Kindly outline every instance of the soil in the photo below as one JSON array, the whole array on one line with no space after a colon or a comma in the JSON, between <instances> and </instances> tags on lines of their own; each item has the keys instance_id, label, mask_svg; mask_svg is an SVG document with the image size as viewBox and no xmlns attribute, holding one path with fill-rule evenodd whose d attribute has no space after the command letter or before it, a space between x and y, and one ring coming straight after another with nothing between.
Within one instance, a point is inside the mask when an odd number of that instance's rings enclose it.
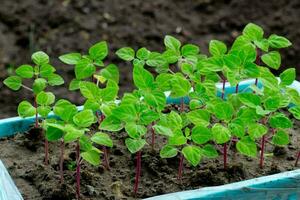
<instances>
[{"instance_id":1,"label":"soil","mask_svg":"<svg viewBox=\"0 0 300 200\"><path fill-rule=\"evenodd\" d=\"M254 22L264 27L266 34L274 33L285 36L293 42L293 47L282 51L283 57L283 68L292 66L300 69L299 59L300 51L300 0L270 0L266 1L256 0L155 0L148 1L134 0L56 0L49 1L44 0L1 0L0 17L0 119L16 115L16 106L23 98L32 99L31 94L22 90L18 92L14 92L3 86L2 82L8 74L7 69L25 63L30 63L30 56L33 51L40 49L45 51L53 58L71 51L85 52L90 45L101 40L108 40L112 52L125 45L136 47L146 46L151 50L162 50L163 38L167 33L179 37L183 42L190 42L200 45L202 52L207 53L208 40L215 39L224 40L228 45L248 22ZM132 88L132 66L117 59L112 53L107 62L117 63L121 72L120 85L121 93ZM63 87L55 90L55 94L60 98L66 98L80 105L84 100L76 93L67 91ZM63 65L54 58L51 63L58 68L58 73L62 74L68 84L73 77L73 67ZM300 78L300 70L298 70L298 81Z\"/></svg>"},{"instance_id":2,"label":"soil","mask_svg":"<svg viewBox=\"0 0 300 200\"><path fill-rule=\"evenodd\" d=\"M148 144L142 151L142 171L137 198L133 198L133 190L135 171L135 155L131 155L124 144L126 133L122 132L110 135L114 141L114 147L109 150L109 160L110 170L106 170L102 165L98 167L93 167L85 162L82 163L81 180L81 199L86 200L117 200L122 199L127 200L145 198L168 193L199 188L209 186L216 186L239 181L296 169L295 165L295 156L297 152L300 141L300 122L295 120L295 128L290 130L290 144L285 147L274 147L270 144L266 143L266 150L264 168L259 169L259 158L251 158L243 156L236 152L233 144L228 152L228 166L225 171L223 167L223 161L221 153L217 159L202 159L201 164L197 167L192 167L184 160L184 167L183 176L181 181L177 180L177 175L179 160L179 156L169 159L161 159L159 156L159 149L165 142L164 137L156 136L156 142L154 152ZM6 166L25 200L68 200L75 199L75 172L74 168L75 154L75 144L71 143L66 145L64 168L65 168L64 183L60 185L59 169L58 165L59 161L59 142L50 142L50 164L46 166L44 163L44 152L43 139L39 130L32 129L24 134L18 134L12 137L4 138L0 139L0 158ZM150 130L148 139L150 144Z\"/></svg>"}]
</instances>

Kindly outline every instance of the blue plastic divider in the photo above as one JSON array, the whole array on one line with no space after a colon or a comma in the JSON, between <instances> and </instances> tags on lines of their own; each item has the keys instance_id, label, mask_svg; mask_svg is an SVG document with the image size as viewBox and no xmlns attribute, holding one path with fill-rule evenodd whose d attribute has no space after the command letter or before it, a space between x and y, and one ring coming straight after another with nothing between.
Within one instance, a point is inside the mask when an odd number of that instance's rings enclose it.
<instances>
[{"instance_id":1,"label":"blue plastic divider","mask_svg":"<svg viewBox=\"0 0 300 200\"><path fill-rule=\"evenodd\" d=\"M146 200L231 200L240 200L244 199L255 200L300 200L300 170L295 170L293 171L281 173L270 176L266 176L216 187L208 187L200 189L174 193L149 198ZM35 118L32 117L24 119L19 117L15 117L11 118L0 120L0 138L29 130L34 123ZM0 187L0 200L23 200L12 180L7 173L5 176L0 176L0 183L7 183L6 187ZM240 82L239 86L239 92L245 92L249 91L249 87L254 84L255 80L248 80ZM227 83L226 85L225 96L234 93L236 88L231 86ZM180 103L182 98L173 98L167 97L167 103ZM296 81L290 86L295 89L300 93L300 82ZM221 95L222 84L217 84L218 91L217 96ZM185 103L189 103L189 99L186 96L184 99ZM48 116L54 117L53 112ZM262 87L261 83L259 82L258 87ZM83 108L82 106L78 106L79 110ZM0 168L2 163L0 162Z\"/></svg>"},{"instance_id":2,"label":"blue plastic divider","mask_svg":"<svg viewBox=\"0 0 300 200\"><path fill-rule=\"evenodd\" d=\"M248 180L220 186L212 187L207 187L195 190L173 193L154 197L145 199L146 200L300 200L300 169L292 171L280 173L274 175L261 177ZM200 180L203 177L199 177Z\"/></svg>"}]
</instances>

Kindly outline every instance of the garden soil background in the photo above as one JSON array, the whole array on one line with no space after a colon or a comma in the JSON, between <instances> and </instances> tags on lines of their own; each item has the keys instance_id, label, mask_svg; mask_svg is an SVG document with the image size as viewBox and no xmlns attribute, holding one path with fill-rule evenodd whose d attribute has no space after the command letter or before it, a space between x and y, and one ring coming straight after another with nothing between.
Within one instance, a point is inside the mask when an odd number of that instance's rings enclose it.
<instances>
[{"instance_id":1,"label":"garden soil background","mask_svg":"<svg viewBox=\"0 0 300 200\"><path fill-rule=\"evenodd\" d=\"M202 52L206 53L209 40L218 39L230 44L248 22L255 22L264 28L267 35L274 33L285 36L293 42L293 47L282 51L283 55L283 67L296 67L298 72L298 80L300 80L300 0L270 0L266 1L256 0L146 0L19 0L1 0L0 13L0 118L15 116L17 104L24 98L31 98L31 94L23 90L15 93L4 86L2 81L8 76L10 69L24 63L30 63L30 54L36 50L42 50L46 52L53 58L71 51L79 51L83 53L94 43L103 40L107 40L113 52L124 45L132 46L136 48L145 46L151 50L163 50L163 38L167 33L179 38L184 42L190 42L200 45ZM128 63L121 63L112 52L106 63L112 62L119 65L121 73L120 85L121 93L132 88L132 66ZM52 64L57 67L58 71L65 79L67 86L74 75L72 66L65 66L56 59L52 59ZM77 93L69 92L63 87L55 90L56 95L60 98L67 98L80 105L83 101Z\"/></svg>"}]
</instances>

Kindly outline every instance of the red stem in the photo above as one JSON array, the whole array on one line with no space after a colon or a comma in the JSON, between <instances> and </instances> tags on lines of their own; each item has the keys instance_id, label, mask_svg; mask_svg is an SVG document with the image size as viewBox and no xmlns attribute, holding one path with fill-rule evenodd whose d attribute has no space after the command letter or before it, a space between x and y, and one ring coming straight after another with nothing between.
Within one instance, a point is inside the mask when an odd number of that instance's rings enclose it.
<instances>
[{"instance_id":1,"label":"red stem","mask_svg":"<svg viewBox=\"0 0 300 200\"><path fill-rule=\"evenodd\" d=\"M264 165L264 156L265 142L265 135L263 135L261 141L261 147L260 162L260 168L262 169Z\"/></svg>"},{"instance_id":2,"label":"red stem","mask_svg":"<svg viewBox=\"0 0 300 200\"><path fill-rule=\"evenodd\" d=\"M224 168L226 171L227 167L227 143L224 143L223 150L223 162Z\"/></svg>"},{"instance_id":3,"label":"red stem","mask_svg":"<svg viewBox=\"0 0 300 200\"><path fill-rule=\"evenodd\" d=\"M80 147L79 140L77 141L76 150L76 163L77 161L76 168L76 195L78 200L80 199Z\"/></svg>"},{"instance_id":4,"label":"red stem","mask_svg":"<svg viewBox=\"0 0 300 200\"><path fill-rule=\"evenodd\" d=\"M37 106L38 108L37 104L36 95L34 96L34 100L35 114L35 128L38 128L39 127L38 120L38 115Z\"/></svg>"},{"instance_id":5,"label":"red stem","mask_svg":"<svg viewBox=\"0 0 300 200\"><path fill-rule=\"evenodd\" d=\"M48 140L46 138L44 142L45 156L45 165L48 165L49 161L49 157L48 159L49 155L48 157L49 152L48 147L49 149L48 145L49 146Z\"/></svg>"},{"instance_id":6,"label":"red stem","mask_svg":"<svg viewBox=\"0 0 300 200\"><path fill-rule=\"evenodd\" d=\"M236 87L236 92L235 90L236 94L239 92L239 84L237 84Z\"/></svg>"},{"instance_id":7,"label":"red stem","mask_svg":"<svg viewBox=\"0 0 300 200\"><path fill-rule=\"evenodd\" d=\"M300 152L299 150L295 164L295 166L296 168L300 159Z\"/></svg>"},{"instance_id":8,"label":"red stem","mask_svg":"<svg viewBox=\"0 0 300 200\"><path fill-rule=\"evenodd\" d=\"M178 175L177 179L181 181L182 177L183 169L183 165L184 157L182 153L180 156L180 159L178 171Z\"/></svg>"},{"instance_id":9,"label":"red stem","mask_svg":"<svg viewBox=\"0 0 300 200\"><path fill-rule=\"evenodd\" d=\"M182 96L180 106L180 112L183 112L184 110L184 98Z\"/></svg>"},{"instance_id":10,"label":"red stem","mask_svg":"<svg viewBox=\"0 0 300 200\"><path fill-rule=\"evenodd\" d=\"M153 127L155 124L156 123L152 122L151 127L152 136L151 137L151 144L152 150L154 150L155 140L155 131Z\"/></svg>"},{"instance_id":11,"label":"red stem","mask_svg":"<svg viewBox=\"0 0 300 200\"><path fill-rule=\"evenodd\" d=\"M64 141L62 138L61 143L61 147L60 145L61 149L60 160L60 166L59 164L60 168L60 180L62 184L64 181L64 171L63 167L64 159Z\"/></svg>"},{"instance_id":12,"label":"red stem","mask_svg":"<svg viewBox=\"0 0 300 200\"><path fill-rule=\"evenodd\" d=\"M103 147L104 159L104 164L106 169L109 170L110 170L109 162L108 158L108 154L107 149L104 145Z\"/></svg>"},{"instance_id":13,"label":"red stem","mask_svg":"<svg viewBox=\"0 0 300 200\"><path fill-rule=\"evenodd\" d=\"M141 172L141 151L138 151L136 155L136 172L135 181L134 190L134 194L136 197L138 190L139 180Z\"/></svg>"},{"instance_id":14,"label":"red stem","mask_svg":"<svg viewBox=\"0 0 300 200\"><path fill-rule=\"evenodd\" d=\"M224 99L225 95L225 90L226 80L224 77L223 82L222 90L222 94L221 98Z\"/></svg>"}]
</instances>

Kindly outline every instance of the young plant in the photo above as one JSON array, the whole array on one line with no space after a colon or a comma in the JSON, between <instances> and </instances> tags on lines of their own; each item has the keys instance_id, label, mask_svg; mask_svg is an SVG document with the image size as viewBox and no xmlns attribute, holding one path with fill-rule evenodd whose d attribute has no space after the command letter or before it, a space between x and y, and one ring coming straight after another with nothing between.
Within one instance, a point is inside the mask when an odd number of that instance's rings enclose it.
<instances>
[{"instance_id":1,"label":"young plant","mask_svg":"<svg viewBox=\"0 0 300 200\"><path fill-rule=\"evenodd\" d=\"M66 64L75 65L74 72L75 70L75 79L72 80L69 87L70 90L75 90L80 89L81 94L87 99L84 105L84 108L92 109L97 115L99 124L103 121L104 117L111 112L111 110L115 105L115 100L118 93L119 71L116 65L110 64L105 67L104 60L108 54L108 47L106 41L101 41L90 47L88 51L88 55L82 55L79 53L70 53L60 56L59 59ZM107 169L109 169L107 150L105 146L103 146L104 156L104 164ZM99 88L101 84L106 84L106 88L100 90ZM85 80L92 78L92 82ZM100 117L98 112L101 112ZM101 69L96 69L100 67Z\"/></svg>"},{"instance_id":2,"label":"young plant","mask_svg":"<svg viewBox=\"0 0 300 200\"><path fill-rule=\"evenodd\" d=\"M60 169L61 182L63 179L64 145L66 143L76 142L75 150L76 154L76 195L78 200L80 197L80 167L82 159L95 166L98 166L100 163L100 155L101 151L94 146L93 147L93 143L112 147L112 141L107 134L98 132L91 137L87 136L85 133L89 131L89 127L97 121L97 120L92 110L88 109L83 110L78 112L76 106L72 104L66 100L59 100L55 105L54 110L55 114L61 119L55 120L49 120L45 122L45 127L47 127L47 136L49 140L61 140Z\"/></svg>"},{"instance_id":3,"label":"young plant","mask_svg":"<svg viewBox=\"0 0 300 200\"><path fill-rule=\"evenodd\" d=\"M45 120L52 109L51 106L55 101L55 97L53 93L49 92L45 92L48 85L53 86L63 85L64 81L61 76L55 73L56 69L50 64L49 57L47 54L41 51L39 51L32 54L32 60L35 65L33 66L26 64L20 66L15 70L16 75L10 76L4 80L4 84L11 89L16 91L22 88L26 89L33 93L34 100L33 105L29 102L25 100L20 103L18 107L18 112L19 116L24 118L29 117L35 116L35 128L39 128L39 123L38 114ZM45 138L45 164L48 165L48 142ZM24 79L32 79L32 87L26 86L24 82L29 82Z\"/></svg>"}]
</instances>

